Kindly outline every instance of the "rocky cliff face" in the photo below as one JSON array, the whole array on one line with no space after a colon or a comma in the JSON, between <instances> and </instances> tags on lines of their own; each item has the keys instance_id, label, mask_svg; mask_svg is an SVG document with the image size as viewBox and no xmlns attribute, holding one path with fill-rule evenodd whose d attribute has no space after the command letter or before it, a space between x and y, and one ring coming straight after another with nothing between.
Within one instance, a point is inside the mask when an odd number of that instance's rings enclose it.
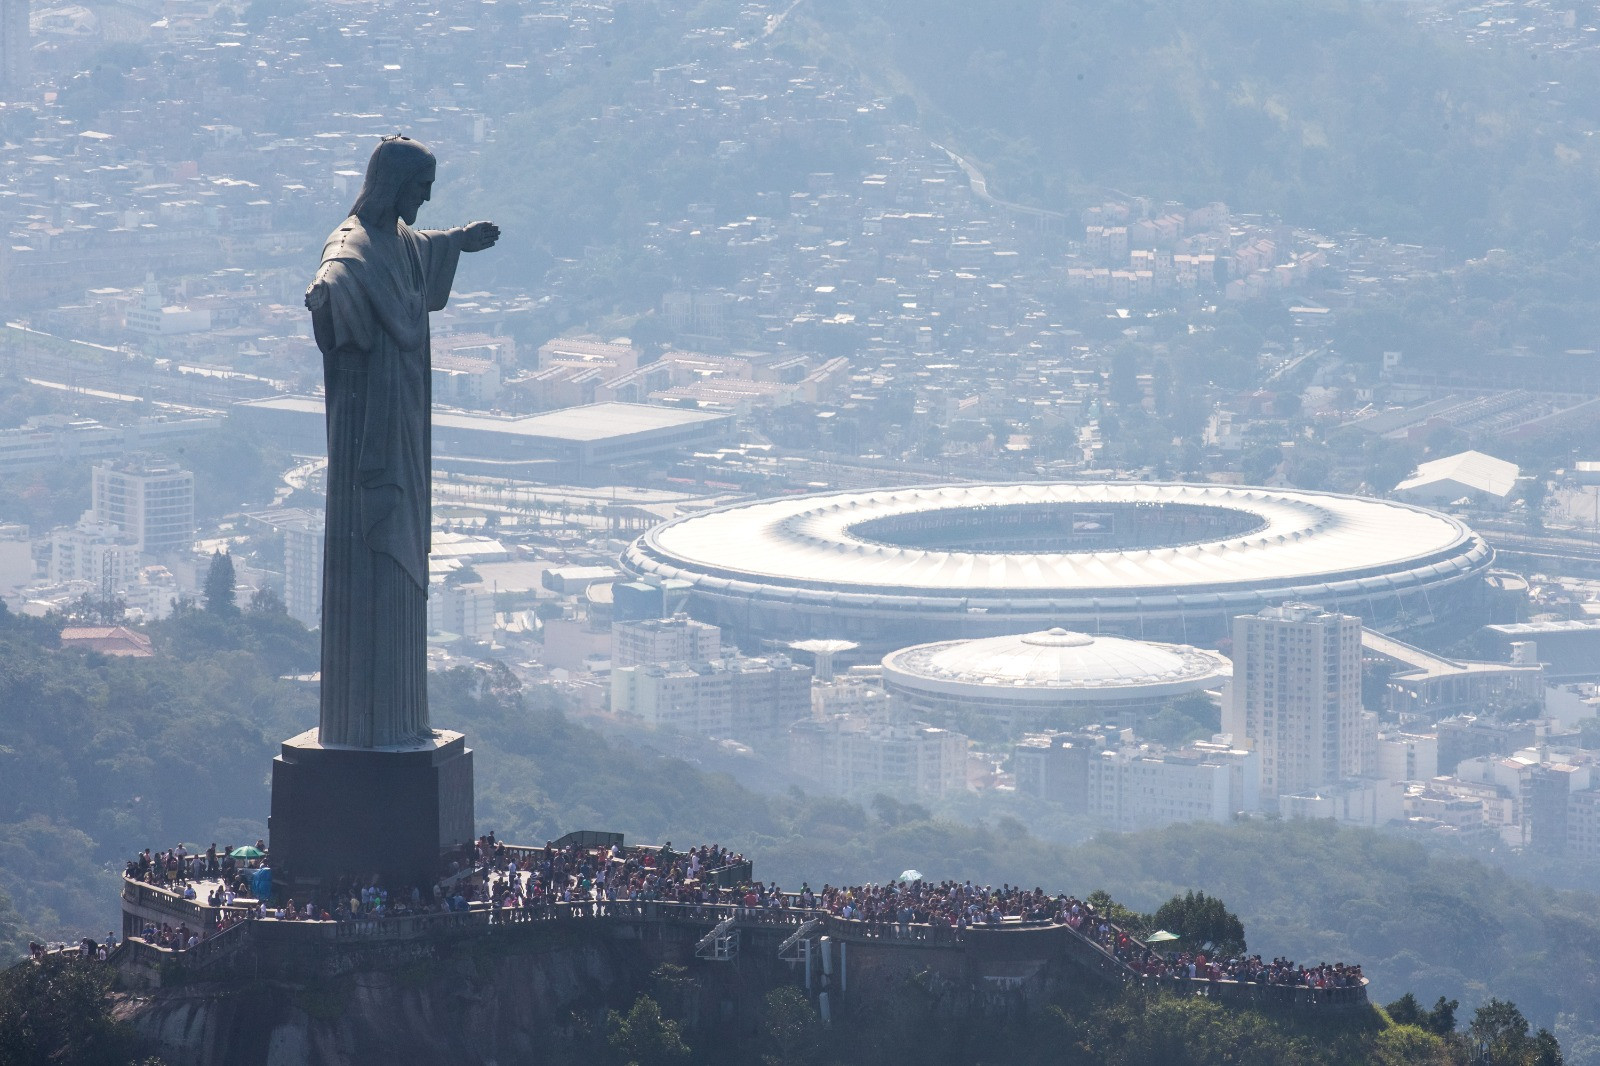
<instances>
[{"instance_id":1,"label":"rocky cliff face","mask_svg":"<svg viewBox=\"0 0 1600 1066\"><path fill-rule=\"evenodd\" d=\"M411 958L396 958L313 982L238 979L190 984L122 997L116 1013L158 1044L157 1050L171 1066L301 1066L312 1063L335 1063L432 1066L438 1063L506 1064L540 1060L571 1034L575 1016L598 1021L607 1007L626 1006L654 966L649 953L598 937L542 950L486 948L482 945L411 944Z\"/></svg>"}]
</instances>

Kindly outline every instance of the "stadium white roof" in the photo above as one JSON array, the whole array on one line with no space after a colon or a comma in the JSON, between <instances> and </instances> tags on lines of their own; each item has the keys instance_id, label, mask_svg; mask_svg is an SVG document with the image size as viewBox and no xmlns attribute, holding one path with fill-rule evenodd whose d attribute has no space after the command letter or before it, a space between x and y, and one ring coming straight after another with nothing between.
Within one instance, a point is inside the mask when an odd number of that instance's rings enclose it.
<instances>
[{"instance_id":1,"label":"stadium white roof","mask_svg":"<svg viewBox=\"0 0 1600 1066\"><path fill-rule=\"evenodd\" d=\"M1371 572L1403 571L1410 562L1482 544L1467 526L1454 518L1403 504L1330 494L1218 486L1139 483L1020 483L900 489L829 494L746 503L682 518L656 528L635 543L625 560L632 569L679 577L744 577L765 584L880 590L977 590L1038 595L1048 590L1202 589L1231 585L1301 584ZM954 510L1051 503L1122 506L1178 503L1244 513L1249 531L1242 535L1148 548L1058 552L951 550L886 543L863 536L858 528L870 520Z\"/></svg>"},{"instance_id":2,"label":"stadium white roof","mask_svg":"<svg viewBox=\"0 0 1600 1066\"><path fill-rule=\"evenodd\" d=\"M1191 647L1072 632L1059 627L1036 633L924 644L891 652L883 661L885 680L890 686L979 700L990 698L1065 701L1167 696L1205 688L1231 675L1231 661L1217 653Z\"/></svg>"}]
</instances>

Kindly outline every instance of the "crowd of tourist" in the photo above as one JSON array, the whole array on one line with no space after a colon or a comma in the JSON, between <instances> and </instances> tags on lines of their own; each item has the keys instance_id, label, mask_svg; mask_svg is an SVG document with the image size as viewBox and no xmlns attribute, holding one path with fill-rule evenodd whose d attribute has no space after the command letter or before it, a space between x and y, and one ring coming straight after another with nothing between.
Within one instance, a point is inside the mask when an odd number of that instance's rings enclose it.
<instances>
[{"instance_id":1,"label":"crowd of tourist","mask_svg":"<svg viewBox=\"0 0 1600 1066\"><path fill-rule=\"evenodd\" d=\"M557 904L639 902L764 905L768 896L782 896L775 886L722 885L715 874L744 864L743 856L711 843L679 852L673 850L670 841L658 849L611 847L587 848L575 844L559 847L552 843L518 857L502 845L494 845L479 857L484 860L480 880L482 900L496 907L548 911Z\"/></svg>"},{"instance_id":2,"label":"crowd of tourist","mask_svg":"<svg viewBox=\"0 0 1600 1066\"><path fill-rule=\"evenodd\" d=\"M129 879L178 891L187 898L194 899L192 886L195 882L217 879L243 896L247 896L253 886L249 883L250 873L259 867L266 851L265 842L258 840L252 849L242 855L235 855L236 847L230 844L220 851L214 842L203 851L190 851L187 845L181 843L164 851L145 849L126 864L124 873Z\"/></svg>"},{"instance_id":3,"label":"crowd of tourist","mask_svg":"<svg viewBox=\"0 0 1600 1066\"><path fill-rule=\"evenodd\" d=\"M1228 959L1208 959L1204 953L1169 953L1165 955L1151 952L1145 958L1129 964L1143 976L1235 981L1242 983L1310 988L1319 990L1361 986L1362 982L1361 966L1341 963L1322 963L1313 967L1300 966L1288 959L1276 958L1267 963L1258 955Z\"/></svg>"},{"instance_id":4,"label":"crowd of tourist","mask_svg":"<svg viewBox=\"0 0 1600 1066\"><path fill-rule=\"evenodd\" d=\"M393 891L376 878L346 880L317 900L275 904L248 896L259 859L235 857L233 848L192 853L181 845L163 852L145 851L127 865L127 877L198 900L195 882L216 881L204 898L219 917L198 927L147 924L139 938L167 949L187 950L236 923L251 919L340 922L432 913L488 910L499 920L527 920L612 912L619 903L695 904L737 908L736 914L752 918L763 912L795 910L852 923L859 936L920 939L934 932L960 940L969 929L1065 924L1144 978L1221 981L1322 990L1361 986L1361 967L1337 963L1306 967L1279 957L1267 962L1258 955L1221 958L1197 950L1158 951L1116 925L1079 898L1006 884L998 887L963 882L916 879L792 891L738 877L749 870L743 855L711 843L676 852L669 842L658 848L546 843L543 848L509 847L490 833L461 854L429 892L415 887ZM85 938L79 951L102 959L115 945L114 936L101 945Z\"/></svg>"},{"instance_id":5,"label":"crowd of tourist","mask_svg":"<svg viewBox=\"0 0 1600 1066\"><path fill-rule=\"evenodd\" d=\"M820 893L813 893L807 885L800 894L800 905L807 907L817 906L835 917L863 922L866 935L906 936L914 925L948 926L959 933L971 927L996 927L1006 922L1039 923L1066 921L1073 912L1085 913L1087 905L1068 895L1049 896L1039 887L1029 890L1007 884L997 888L950 881L934 882L915 880L845 887L824 885Z\"/></svg>"},{"instance_id":6,"label":"crowd of tourist","mask_svg":"<svg viewBox=\"0 0 1600 1066\"><path fill-rule=\"evenodd\" d=\"M115 932L107 932L105 941L97 941L90 937L81 938L77 945L68 945L63 943L49 944L30 941L28 948L30 957L36 961L41 961L50 956L74 957L89 960L106 961L111 952L115 950L118 942Z\"/></svg>"},{"instance_id":7,"label":"crowd of tourist","mask_svg":"<svg viewBox=\"0 0 1600 1066\"><path fill-rule=\"evenodd\" d=\"M1308 968L1282 957L1265 962L1260 955L1240 956L1225 959L1207 955L1204 951L1160 951L1152 948L1102 919L1090 918L1080 931L1112 953L1115 957L1143 977L1180 980L1231 981L1240 983L1321 990L1362 986L1363 976L1359 964L1323 963Z\"/></svg>"}]
</instances>

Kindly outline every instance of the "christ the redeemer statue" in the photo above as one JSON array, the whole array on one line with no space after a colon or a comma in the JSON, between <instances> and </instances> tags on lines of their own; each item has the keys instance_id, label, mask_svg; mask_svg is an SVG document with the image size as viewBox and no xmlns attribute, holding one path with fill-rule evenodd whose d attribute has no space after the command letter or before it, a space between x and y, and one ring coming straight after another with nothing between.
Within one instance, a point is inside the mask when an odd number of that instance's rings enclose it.
<instances>
[{"instance_id":1,"label":"christ the redeemer statue","mask_svg":"<svg viewBox=\"0 0 1600 1066\"><path fill-rule=\"evenodd\" d=\"M446 306L460 253L486 250L499 240L499 227L485 221L450 230L413 230L419 208L430 199L437 164L430 150L405 136L384 137L370 157L362 190L347 219L327 239L319 269L305 296L324 363L328 444L327 517L323 578L320 743L379 749L413 744L430 736L426 672L426 605L430 530L431 436L431 376L429 314Z\"/></svg>"}]
</instances>

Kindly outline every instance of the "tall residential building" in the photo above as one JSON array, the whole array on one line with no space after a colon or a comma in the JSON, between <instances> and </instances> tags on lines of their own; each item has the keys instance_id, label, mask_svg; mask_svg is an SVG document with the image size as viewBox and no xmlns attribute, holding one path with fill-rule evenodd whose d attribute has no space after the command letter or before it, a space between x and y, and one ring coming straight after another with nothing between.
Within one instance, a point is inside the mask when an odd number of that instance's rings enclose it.
<instances>
[{"instance_id":1,"label":"tall residential building","mask_svg":"<svg viewBox=\"0 0 1600 1066\"><path fill-rule=\"evenodd\" d=\"M880 790L898 796L936 797L966 790L967 736L895 715L840 714L823 719L813 718L797 722L789 727L787 759L790 770L828 792L849 794Z\"/></svg>"},{"instance_id":2,"label":"tall residential building","mask_svg":"<svg viewBox=\"0 0 1600 1066\"><path fill-rule=\"evenodd\" d=\"M1127 735L1091 730L1075 733L1031 734L1013 749L1016 792L1038 797L1118 830L1137 830L1190 821L1230 822L1238 813L1259 809L1259 759L1256 753L1215 742L1196 743L1180 751L1160 752L1134 746Z\"/></svg>"},{"instance_id":3,"label":"tall residential building","mask_svg":"<svg viewBox=\"0 0 1600 1066\"><path fill-rule=\"evenodd\" d=\"M286 612L309 629L319 627L322 589L321 582L325 517L321 510L274 507L263 511L247 514L248 519L283 536L283 601ZM449 632L462 632L453 628Z\"/></svg>"},{"instance_id":4,"label":"tall residential building","mask_svg":"<svg viewBox=\"0 0 1600 1066\"><path fill-rule=\"evenodd\" d=\"M1248 739L1260 757L1261 793L1264 801L1320 788L1367 771L1371 745L1365 743L1361 698L1362 623L1354 616L1331 613L1311 605L1292 603L1235 618L1233 628L1234 668L1230 708L1223 730Z\"/></svg>"},{"instance_id":5,"label":"tall residential building","mask_svg":"<svg viewBox=\"0 0 1600 1066\"><path fill-rule=\"evenodd\" d=\"M99 463L92 470L92 508L95 521L114 525L133 538L140 553L155 555L185 551L193 545L195 529L194 504L194 474L170 462L136 459Z\"/></svg>"},{"instance_id":6,"label":"tall residential building","mask_svg":"<svg viewBox=\"0 0 1600 1066\"><path fill-rule=\"evenodd\" d=\"M88 582L105 592L115 592L133 580L137 570L138 550L131 537L112 524L96 521L91 513L86 513L73 528L58 530L51 535L51 556L48 574L51 583Z\"/></svg>"},{"instance_id":7,"label":"tall residential building","mask_svg":"<svg viewBox=\"0 0 1600 1066\"><path fill-rule=\"evenodd\" d=\"M703 663L722 658L720 628L680 614L670 618L658 618L614 623L612 627L612 668L679 662Z\"/></svg>"},{"instance_id":8,"label":"tall residential building","mask_svg":"<svg viewBox=\"0 0 1600 1066\"><path fill-rule=\"evenodd\" d=\"M466 585L454 585L444 581L434 581L430 585L427 607L429 632L454 634L478 643L492 643L495 628L494 593L480 584Z\"/></svg>"},{"instance_id":9,"label":"tall residential building","mask_svg":"<svg viewBox=\"0 0 1600 1066\"><path fill-rule=\"evenodd\" d=\"M320 626L325 517L321 511L306 511L294 516L283 525L285 566L284 603L287 613L311 630Z\"/></svg>"},{"instance_id":10,"label":"tall residential building","mask_svg":"<svg viewBox=\"0 0 1600 1066\"><path fill-rule=\"evenodd\" d=\"M0 99L14 97L27 88L30 78L29 0L0 0Z\"/></svg>"},{"instance_id":11,"label":"tall residential building","mask_svg":"<svg viewBox=\"0 0 1600 1066\"><path fill-rule=\"evenodd\" d=\"M617 714L636 716L652 726L682 733L736 739L762 746L779 739L790 724L810 716L811 670L779 655L768 658L733 657L709 662L614 667L611 676L611 710Z\"/></svg>"}]
</instances>

